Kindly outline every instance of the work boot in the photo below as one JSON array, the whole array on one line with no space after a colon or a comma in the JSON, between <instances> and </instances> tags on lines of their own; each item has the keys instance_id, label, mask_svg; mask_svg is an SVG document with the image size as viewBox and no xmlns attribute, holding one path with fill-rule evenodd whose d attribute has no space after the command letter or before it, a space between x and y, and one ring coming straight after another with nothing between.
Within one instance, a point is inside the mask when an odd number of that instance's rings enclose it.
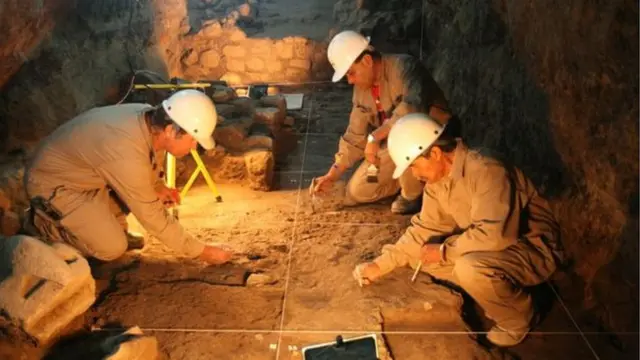
<instances>
[{"instance_id":1,"label":"work boot","mask_svg":"<svg viewBox=\"0 0 640 360\"><path fill-rule=\"evenodd\" d=\"M494 325L490 330L487 335L487 340L488 340L495 345L502 347L507 347L516 345L523 341L529 332L529 328L525 328L518 330L507 330L503 329L497 325Z\"/></svg>"},{"instance_id":2,"label":"work boot","mask_svg":"<svg viewBox=\"0 0 640 360\"><path fill-rule=\"evenodd\" d=\"M404 214L402 215L410 214L414 214L420 211L422 203L422 198L421 197L411 200L405 199L400 193L391 205L391 212L395 214Z\"/></svg>"},{"instance_id":3,"label":"work boot","mask_svg":"<svg viewBox=\"0 0 640 360\"><path fill-rule=\"evenodd\" d=\"M131 233L127 231L126 234L127 242L128 244L127 251L132 250L138 250L143 248L145 243L144 235Z\"/></svg>"}]
</instances>

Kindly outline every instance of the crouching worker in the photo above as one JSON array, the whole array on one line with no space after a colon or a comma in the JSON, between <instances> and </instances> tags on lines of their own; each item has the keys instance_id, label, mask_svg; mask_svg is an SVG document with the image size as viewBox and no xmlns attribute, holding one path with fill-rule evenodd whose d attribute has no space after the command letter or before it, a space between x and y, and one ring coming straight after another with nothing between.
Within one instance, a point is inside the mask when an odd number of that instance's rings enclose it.
<instances>
[{"instance_id":1,"label":"crouching worker","mask_svg":"<svg viewBox=\"0 0 640 360\"><path fill-rule=\"evenodd\" d=\"M496 324L488 333L487 339L498 346L510 346L520 343L526 336L531 327L534 314L531 297L524 288L546 282L564 257L559 240L559 228L546 200L540 196L529 179L517 168L508 168L497 160L468 149L462 141L448 135L446 129L425 115L411 114L402 118L391 130L388 141L389 153L396 166L393 177L398 179L408 167L416 177L426 181L421 212L413 217L410 225L400 239L393 245L385 245L380 256L371 262L358 265L353 275L364 285L379 279L398 267L408 265L414 268L418 266L434 278L456 285L469 294Z\"/></svg>"},{"instance_id":2,"label":"crouching worker","mask_svg":"<svg viewBox=\"0 0 640 360\"><path fill-rule=\"evenodd\" d=\"M393 214L416 214L420 209L422 190L424 185L409 172L395 179L391 176L395 167L388 153L387 135L398 119L407 113L424 112L443 124L448 123L449 127L460 126L458 118L452 115L443 92L426 68L417 58L404 54L383 54L371 46L368 39L353 31L348 30L335 35L328 46L328 58L335 71L333 81L335 82L346 76L348 83L353 85L352 108L347 129L340 139L335 161L326 174L318 178L313 192L319 194L327 193L346 171L364 158L357 168L347 184L345 205L353 205L378 202L383 199L396 196L390 208Z\"/></svg>"},{"instance_id":3,"label":"crouching worker","mask_svg":"<svg viewBox=\"0 0 640 360\"><path fill-rule=\"evenodd\" d=\"M117 259L129 248L140 248L139 240L127 232L125 217L130 210L149 234L154 236L180 254L214 264L225 263L232 255L223 249L206 245L193 238L163 206L180 201L176 190L167 188L162 181L162 164L164 153L168 152L178 158L186 155L199 144L208 150L215 146L212 136L218 118L213 102L204 93L194 90L183 90L175 93L156 108L146 104L124 104L94 108L81 114L59 127L42 142L26 171L25 187L32 206L24 229L49 242L64 241L80 251L83 255L105 261Z\"/></svg>"}]
</instances>

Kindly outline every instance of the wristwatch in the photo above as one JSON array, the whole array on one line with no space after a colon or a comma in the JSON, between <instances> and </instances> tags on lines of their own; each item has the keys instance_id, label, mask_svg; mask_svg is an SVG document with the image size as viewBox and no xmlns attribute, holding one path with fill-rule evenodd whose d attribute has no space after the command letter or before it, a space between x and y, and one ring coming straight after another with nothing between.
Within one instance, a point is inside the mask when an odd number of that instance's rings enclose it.
<instances>
[{"instance_id":1,"label":"wristwatch","mask_svg":"<svg viewBox=\"0 0 640 360\"><path fill-rule=\"evenodd\" d=\"M374 136L372 135L374 134L369 134L367 138L367 142L370 143L376 142L376 140Z\"/></svg>"}]
</instances>

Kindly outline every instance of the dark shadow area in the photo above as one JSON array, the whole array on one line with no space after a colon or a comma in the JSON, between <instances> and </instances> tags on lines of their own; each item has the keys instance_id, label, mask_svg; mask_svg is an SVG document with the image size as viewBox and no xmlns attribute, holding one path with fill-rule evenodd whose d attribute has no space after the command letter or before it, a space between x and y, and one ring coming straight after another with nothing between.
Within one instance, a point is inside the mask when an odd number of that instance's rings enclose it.
<instances>
[{"instance_id":1,"label":"dark shadow area","mask_svg":"<svg viewBox=\"0 0 640 360\"><path fill-rule=\"evenodd\" d=\"M123 330L109 330L94 332L85 330L72 334L60 339L57 343L50 348L41 360L101 360L111 355L117 351L117 345L126 341L132 340L143 335L123 334ZM113 323L108 326L115 329L123 328L122 324L117 323ZM109 338L113 338L109 343L110 346L106 346L108 342Z\"/></svg>"}]
</instances>

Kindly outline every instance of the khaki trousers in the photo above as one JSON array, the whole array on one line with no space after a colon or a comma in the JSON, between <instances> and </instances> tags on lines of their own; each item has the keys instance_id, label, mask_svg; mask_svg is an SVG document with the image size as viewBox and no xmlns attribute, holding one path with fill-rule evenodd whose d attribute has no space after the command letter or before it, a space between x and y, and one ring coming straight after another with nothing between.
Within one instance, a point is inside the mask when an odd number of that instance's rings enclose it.
<instances>
[{"instance_id":1,"label":"khaki trousers","mask_svg":"<svg viewBox=\"0 0 640 360\"><path fill-rule=\"evenodd\" d=\"M367 183L367 169L370 164L365 159L356 170L346 186L346 205L353 205L365 203L372 203L388 197L393 196L399 191L404 198L410 200L417 199L422 193L424 188L424 184L412 175L411 171L407 170L399 179L393 180L392 175L395 169L395 165L389 155L387 148L382 148L379 153L380 162L379 166L378 183Z\"/></svg>"},{"instance_id":2,"label":"khaki trousers","mask_svg":"<svg viewBox=\"0 0 640 360\"><path fill-rule=\"evenodd\" d=\"M88 192L78 192L62 187L55 191L52 187L32 182L27 183L27 193L30 199L37 196L47 199L62 215L60 223L67 231L73 235L68 242L85 256L105 261L113 260L124 254L128 246L126 235L127 227L126 217L128 210L110 190L104 189ZM64 239L55 239L59 241L64 241Z\"/></svg>"},{"instance_id":3,"label":"khaki trousers","mask_svg":"<svg viewBox=\"0 0 640 360\"><path fill-rule=\"evenodd\" d=\"M522 288L541 284L550 277L552 273L539 273L539 269L556 269L543 262L549 261L526 241L520 241L519 243L499 252L480 252L468 253L456 259L452 262L424 265L421 270L439 280L445 280L458 286L470 295L480 306L484 310L486 315L504 329L513 330L528 328L534 313L531 295Z\"/></svg>"}]
</instances>

